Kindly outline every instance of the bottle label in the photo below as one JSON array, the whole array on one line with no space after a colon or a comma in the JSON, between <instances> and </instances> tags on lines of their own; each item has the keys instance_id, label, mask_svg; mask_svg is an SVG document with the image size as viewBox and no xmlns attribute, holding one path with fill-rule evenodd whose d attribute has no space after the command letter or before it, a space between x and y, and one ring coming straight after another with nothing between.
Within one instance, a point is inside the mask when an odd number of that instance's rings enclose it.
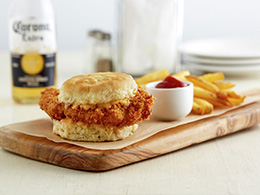
<instances>
[{"instance_id":1,"label":"bottle label","mask_svg":"<svg viewBox=\"0 0 260 195\"><path fill-rule=\"evenodd\" d=\"M20 53L33 52L44 53L48 53L55 52L57 48L56 47L56 39L55 22L53 18L38 19L36 18L23 18L15 17L9 19L9 42L11 52Z\"/></svg>"},{"instance_id":2,"label":"bottle label","mask_svg":"<svg viewBox=\"0 0 260 195\"><path fill-rule=\"evenodd\" d=\"M34 88L37 87L45 87L54 85L55 71L55 69L56 53L46 54L28 53L23 55L19 54L12 53L11 56L12 72L13 82L13 86L20 87Z\"/></svg>"}]
</instances>

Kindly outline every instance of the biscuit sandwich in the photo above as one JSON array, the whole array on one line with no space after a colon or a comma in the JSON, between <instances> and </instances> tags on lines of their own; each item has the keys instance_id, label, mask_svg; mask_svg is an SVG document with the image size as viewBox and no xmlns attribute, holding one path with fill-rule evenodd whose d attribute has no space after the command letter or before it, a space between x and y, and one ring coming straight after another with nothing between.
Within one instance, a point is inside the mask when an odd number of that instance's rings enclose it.
<instances>
[{"instance_id":1,"label":"biscuit sandwich","mask_svg":"<svg viewBox=\"0 0 260 195\"><path fill-rule=\"evenodd\" d=\"M137 128L139 123L149 118L151 114L155 98L143 89L137 86L134 80L130 75L114 72L103 72L101 73L96 73L74 76L63 83L60 89L50 88L47 89L42 92L39 103L41 109L45 111L49 115L53 122L53 132L65 139L81 141L114 141L123 139L131 135Z\"/></svg>"}]
</instances>

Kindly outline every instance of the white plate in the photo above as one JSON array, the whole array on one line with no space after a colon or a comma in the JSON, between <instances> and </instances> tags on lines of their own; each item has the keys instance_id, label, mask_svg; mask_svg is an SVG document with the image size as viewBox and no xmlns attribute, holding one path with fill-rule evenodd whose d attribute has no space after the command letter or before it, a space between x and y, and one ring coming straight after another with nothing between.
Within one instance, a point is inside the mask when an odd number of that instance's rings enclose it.
<instances>
[{"instance_id":1,"label":"white plate","mask_svg":"<svg viewBox=\"0 0 260 195\"><path fill-rule=\"evenodd\" d=\"M260 64L258 65L239 66L219 66L207 65L203 65L194 63L190 63L188 64L184 64L184 66L187 70L188 69L205 72L222 72L227 75L241 74L245 75L246 74L259 74L260 77Z\"/></svg>"},{"instance_id":2,"label":"white plate","mask_svg":"<svg viewBox=\"0 0 260 195\"><path fill-rule=\"evenodd\" d=\"M241 65L247 65L260 64L260 58L254 58L238 59L228 59L212 58L196 57L198 56L183 55L183 61L189 63L195 63L211 65L236 65L234 66Z\"/></svg>"},{"instance_id":3,"label":"white plate","mask_svg":"<svg viewBox=\"0 0 260 195\"><path fill-rule=\"evenodd\" d=\"M183 54L186 54L196 56L212 57L223 58L250 58L254 57L259 58L260 56L260 38L224 38L226 39L220 38L216 38L214 39L205 39L190 41L186 43L183 44L182 49Z\"/></svg>"}]
</instances>

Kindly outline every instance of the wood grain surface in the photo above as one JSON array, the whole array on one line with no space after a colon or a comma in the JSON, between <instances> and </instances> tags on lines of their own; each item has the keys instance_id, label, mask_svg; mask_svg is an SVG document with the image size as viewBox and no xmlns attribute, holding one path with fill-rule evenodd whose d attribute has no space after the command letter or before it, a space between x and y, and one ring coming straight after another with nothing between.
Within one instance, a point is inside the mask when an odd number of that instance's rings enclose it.
<instances>
[{"instance_id":1,"label":"wood grain surface","mask_svg":"<svg viewBox=\"0 0 260 195\"><path fill-rule=\"evenodd\" d=\"M231 111L219 116L205 119L177 127L163 131L144 140L122 149L112 150L94 150L84 148L70 144L62 143L57 143L50 141L45 138L35 137L12 131L3 127L0 130L0 147L17 154L33 159L53 164L60 166L74 169L94 171L102 171L109 170L126 165L172 152L180 149L212 139L236 132L240 130L249 128L260 123L260 101Z\"/></svg>"}]
</instances>

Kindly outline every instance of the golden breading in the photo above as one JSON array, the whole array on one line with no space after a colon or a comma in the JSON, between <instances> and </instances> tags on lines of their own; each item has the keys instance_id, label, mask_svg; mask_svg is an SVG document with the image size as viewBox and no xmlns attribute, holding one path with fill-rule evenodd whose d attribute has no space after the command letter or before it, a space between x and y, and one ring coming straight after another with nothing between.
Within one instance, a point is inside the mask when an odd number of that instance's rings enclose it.
<instances>
[{"instance_id":1,"label":"golden breading","mask_svg":"<svg viewBox=\"0 0 260 195\"><path fill-rule=\"evenodd\" d=\"M148 119L152 111L152 107L154 103L154 98L150 95L143 89L139 87L134 97L129 98L129 104L127 105L121 103L117 103L105 108L98 108L100 107L85 109L79 105L78 106L66 105L58 101L59 89L50 88L43 91L39 103L41 109L45 111L52 119L60 120L65 118L69 118L76 122L83 122L86 124L98 124L106 126L115 126L119 127L128 126L138 123L142 122L144 120Z\"/></svg>"}]
</instances>

